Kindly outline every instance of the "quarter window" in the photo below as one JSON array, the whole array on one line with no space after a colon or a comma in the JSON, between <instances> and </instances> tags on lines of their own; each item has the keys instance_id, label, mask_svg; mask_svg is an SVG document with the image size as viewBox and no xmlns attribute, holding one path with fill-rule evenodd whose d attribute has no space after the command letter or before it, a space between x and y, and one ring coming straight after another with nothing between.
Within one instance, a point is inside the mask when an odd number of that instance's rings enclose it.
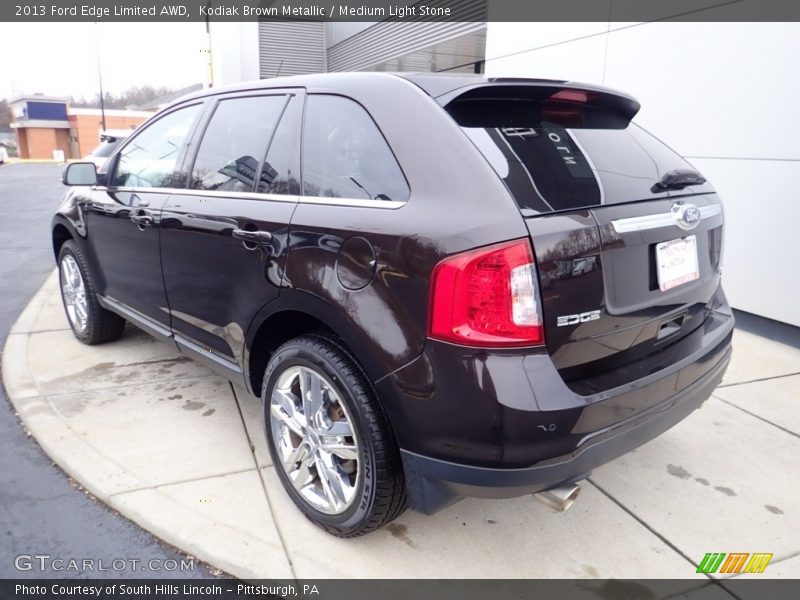
<instances>
[{"instance_id":1,"label":"quarter window","mask_svg":"<svg viewBox=\"0 0 800 600\"><path fill-rule=\"evenodd\" d=\"M112 186L141 187L183 187L182 182L177 181L175 170L178 157L188 134L201 109L201 105L193 105L170 113L159 119L133 138L121 151L111 182Z\"/></svg>"},{"instance_id":2,"label":"quarter window","mask_svg":"<svg viewBox=\"0 0 800 600\"><path fill-rule=\"evenodd\" d=\"M259 164L274 133L278 121L286 105L287 97L282 95L228 99L220 101L203 136L192 171L190 187L194 189L241 192L252 192Z\"/></svg>"},{"instance_id":3,"label":"quarter window","mask_svg":"<svg viewBox=\"0 0 800 600\"><path fill-rule=\"evenodd\" d=\"M344 97L329 95L309 95L307 101L303 139L303 195L310 196L340 198L405 201L409 196L409 188L397 162L385 139L368 113L357 103Z\"/></svg>"}]
</instances>

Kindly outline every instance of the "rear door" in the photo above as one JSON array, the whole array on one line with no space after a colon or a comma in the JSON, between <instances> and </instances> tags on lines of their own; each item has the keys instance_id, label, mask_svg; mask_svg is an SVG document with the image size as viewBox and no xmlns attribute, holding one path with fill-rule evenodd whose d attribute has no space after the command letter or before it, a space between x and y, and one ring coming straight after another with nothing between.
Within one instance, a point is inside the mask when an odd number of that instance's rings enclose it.
<instances>
[{"instance_id":1,"label":"rear door","mask_svg":"<svg viewBox=\"0 0 800 600\"><path fill-rule=\"evenodd\" d=\"M466 110L449 110L505 183L520 207L532 238L541 287L547 347L561 375L577 392L598 392L593 376L620 368L679 341L702 324L707 314L707 306L719 284L722 213L720 203L709 184L700 183L677 190L658 189L657 184L666 173L692 167L657 139L628 121L633 114L614 109L613 105L582 107L582 101L550 103L547 96L531 100L519 91L510 109L508 97L482 103L481 117L465 117ZM626 383L623 377L603 385Z\"/></svg>"},{"instance_id":2,"label":"rear door","mask_svg":"<svg viewBox=\"0 0 800 600\"><path fill-rule=\"evenodd\" d=\"M402 329L416 316L414 302L397 302L398 294L412 298L415 282L391 267L393 256L402 252L406 229L399 214L412 193L403 172L380 128L367 110L355 100L339 95L317 93L307 95L303 130L302 153L303 187L301 200L293 217L291 230L291 256L287 268L287 279L296 290L304 293L295 297L311 297L337 310L330 310L331 319L341 318L343 313L362 330L371 330L381 342L379 351L371 351L366 359L372 366L406 362L418 354L418 350L407 347ZM356 340L352 351L366 356ZM410 255L402 258L410 264L417 257Z\"/></svg>"},{"instance_id":3,"label":"rear door","mask_svg":"<svg viewBox=\"0 0 800 600\"><path fill-rule=\"evenodd\" d=\"M188 188L172 195L164 208L161 241L164 281L170 308L172 330L179 347L207 358L207 363L228 375L242 371L244 335L253 317L260 308L278 296L286 261L288 226L299 196L299 133L303 96L300 90L285 90L240 96L228 96L216 100L204 130L197 135L196 152L187 160Z\"/></svg>"}]
</instances>

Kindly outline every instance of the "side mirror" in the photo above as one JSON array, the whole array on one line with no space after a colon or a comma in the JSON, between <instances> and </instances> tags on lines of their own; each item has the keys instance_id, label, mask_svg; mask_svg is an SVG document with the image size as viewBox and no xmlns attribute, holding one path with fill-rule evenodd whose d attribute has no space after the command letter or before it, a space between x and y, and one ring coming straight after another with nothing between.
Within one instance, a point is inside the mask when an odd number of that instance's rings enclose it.
<instances>
[{"instance_id":1,"label":"side mirror","mask_svg":"<svg viewBox=\"0 0 800 600\"><path fill-rule=\"evenodd\" d=\"M69 186L91 186L97 184L98 178L95 164L90 162L77 162L68 164L63 172L62 177L62 184Z\"/></svg>"}]
</instances>

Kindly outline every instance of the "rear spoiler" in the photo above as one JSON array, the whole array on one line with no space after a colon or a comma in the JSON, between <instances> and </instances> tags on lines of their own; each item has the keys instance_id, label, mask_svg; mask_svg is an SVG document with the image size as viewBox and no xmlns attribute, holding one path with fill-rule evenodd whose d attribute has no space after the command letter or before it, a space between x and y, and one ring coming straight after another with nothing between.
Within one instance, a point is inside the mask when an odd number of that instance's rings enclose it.
<instances>
[{"instance_id":1,"label":"rear spoiler","mask_svg":"<svg viewBox=\"0 0 800 600\"><path fill-rule=\"evenodd\" d=\"M462 127L538 127L543 122L553 123L569 128L624 129L640 109L640 105L634 98L611 89L585 84L547 80L492 80L488 82L458 88L434 98Z\"/></svg>"}]
</instances>

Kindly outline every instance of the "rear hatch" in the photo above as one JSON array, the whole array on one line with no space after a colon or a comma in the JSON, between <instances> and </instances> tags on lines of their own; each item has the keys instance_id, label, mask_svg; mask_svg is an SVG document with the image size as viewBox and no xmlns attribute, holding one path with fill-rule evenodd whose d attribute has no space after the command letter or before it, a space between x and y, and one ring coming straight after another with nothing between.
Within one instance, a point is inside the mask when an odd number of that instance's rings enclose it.
<instances>
[{"instance_id":1,"label":"rear hatch","mask_svg":"<svg viewBox=\"0 0 800 600\"><path fill-rule=\"evenodd\" d=\"M589 394L622 385L666 366L653 358L670 346L672 361L681 357L674 349L705 321L719 286L719 263L722 239L722 210L714 190L687 162L654 137L630 121L639 105L628 96L600 88L555 82L521 83L496 82L474 87L446 99L445 108L505 182L526 221L536 257L542 301L547 349L564 381L577 393ZM686 341L686 355L694 350Z\"/></svg>"}]
</instances>

